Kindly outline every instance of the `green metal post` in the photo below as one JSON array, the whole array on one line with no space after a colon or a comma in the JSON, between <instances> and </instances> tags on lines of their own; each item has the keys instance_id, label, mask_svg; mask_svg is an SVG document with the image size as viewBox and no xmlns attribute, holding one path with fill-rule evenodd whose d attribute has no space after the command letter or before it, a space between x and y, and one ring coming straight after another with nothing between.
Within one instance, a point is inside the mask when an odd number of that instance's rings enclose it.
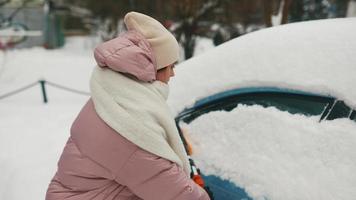
<instances>
[{"instance_id":1,"label":"green metal post","mask_svg":"<svg viewBox=\"0 0 356 200\"><path fill-rule=\"evenodd\" d=\"M44 80L40 80L39 83L40 81L41 87L43 98L44 103L47 103L48 101L46 91L45 85L46 81Z\"/></svg>"}]
</instances>

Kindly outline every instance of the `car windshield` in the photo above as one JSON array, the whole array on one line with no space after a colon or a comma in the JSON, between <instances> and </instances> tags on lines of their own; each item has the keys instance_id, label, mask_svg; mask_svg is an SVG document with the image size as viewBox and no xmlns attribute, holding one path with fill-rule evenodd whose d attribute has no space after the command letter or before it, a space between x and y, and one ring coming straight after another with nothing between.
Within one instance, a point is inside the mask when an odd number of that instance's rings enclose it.
<instances>
[{"instance_id":1,"label":"car windshield","mask_svg":"<svg viewBox=\"0 0 356 200\"><path fill-rule=\"evenodd\" d=\"M223 110L230 111L240 104L247 105L260 105L264 107L275 107L282 111L286 111L292 114L300 114L308 116L320 116L322 120L326 117L329 119L340 116L347 117L350 115L350 108L348 111L343 111L347 108L340 108L343 104L334 106L335 99L331 97L284 89L270 88L245 88L243 89L238 89L222 92L197 101L195 105L191 108L185 109L178 117L187 123L204 114L212 111ZM341 111L330 113L331 108L337 108ZM345 112L349 115L346 116Z\"/></svg>"},{"instance_id":2,"label":"car windshield","mask_svg":"<svg viewBox=\"0 0 356 200\"><path fill-rule=\"evenodd\" d=\"M324 114L326 118L326 119L331 120L339 118L349 118L355 120L355 116L352 114L356 112L349 107L342 101L338 100L336 100L333 104L330 109L325 111Z\"/></svg>"}]
</instances>

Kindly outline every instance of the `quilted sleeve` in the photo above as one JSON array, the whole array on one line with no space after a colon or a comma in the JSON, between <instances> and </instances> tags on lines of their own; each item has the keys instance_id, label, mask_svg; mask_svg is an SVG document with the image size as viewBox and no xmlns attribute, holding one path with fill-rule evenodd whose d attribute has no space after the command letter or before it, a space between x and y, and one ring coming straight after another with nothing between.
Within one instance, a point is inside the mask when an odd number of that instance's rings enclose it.
<instances>
[{"instance_id":1,"label":"quilted sleeve","mask_svg":"<svg viewBox=\"0 0 356 200\"><path fill-rule=\"evenodd\" d=\"M129 187L131 191L141 198L147 200L209 200L209 197L205 190L196 184L188 177L186 175L182 168L175 163L150 153L140 148L138 148L125 165L116 176L116 180Z\"/></svg>"}]
</instances>

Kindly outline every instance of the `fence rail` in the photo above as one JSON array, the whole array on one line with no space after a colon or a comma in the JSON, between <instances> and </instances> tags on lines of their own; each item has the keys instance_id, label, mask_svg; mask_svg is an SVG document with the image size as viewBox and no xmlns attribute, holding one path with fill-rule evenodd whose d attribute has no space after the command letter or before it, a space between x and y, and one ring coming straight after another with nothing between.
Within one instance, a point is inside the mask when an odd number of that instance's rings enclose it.
<instances>
[{"instance_id":1,"label":"fence rail","mask_svg":"<svg viewBox=\"0 0 356 200\"><path fill-rule=\"evenodd\" d=\"M39 84L41 86L41 90L44 104L45 103L48 103L47 91L46 86L47 85L76 94L89 96L90 94L89 92L83 91L82 91L64 86L53 82L42 79L37 81L22 87L13 91L9 92L5 94L0 95L0 100L13 96L31 88Z\"/></svg>"}]
</instances>

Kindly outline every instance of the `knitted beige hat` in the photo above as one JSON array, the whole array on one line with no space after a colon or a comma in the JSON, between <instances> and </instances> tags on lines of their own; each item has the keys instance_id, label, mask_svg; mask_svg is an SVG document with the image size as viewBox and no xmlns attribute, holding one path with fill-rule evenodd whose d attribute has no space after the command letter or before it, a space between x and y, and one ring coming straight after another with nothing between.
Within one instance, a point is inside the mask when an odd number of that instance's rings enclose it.
<instances>
[{"instance_id":1,"label":"knitted beige hat","mask_svg":"<svg viewBox=\"0 0 356 200\"><path fill-rule=\"evenodd\" d=\"M159 22L153 18L144 14L135 12L128 12L124 18L124 22L128 30L135 30L142 34L146 38L150 44L154 52L157 64L157 70L165 67L178 61L179 55L179 46L177 41L173 35Z\"/></svg>"}]
</instances>

